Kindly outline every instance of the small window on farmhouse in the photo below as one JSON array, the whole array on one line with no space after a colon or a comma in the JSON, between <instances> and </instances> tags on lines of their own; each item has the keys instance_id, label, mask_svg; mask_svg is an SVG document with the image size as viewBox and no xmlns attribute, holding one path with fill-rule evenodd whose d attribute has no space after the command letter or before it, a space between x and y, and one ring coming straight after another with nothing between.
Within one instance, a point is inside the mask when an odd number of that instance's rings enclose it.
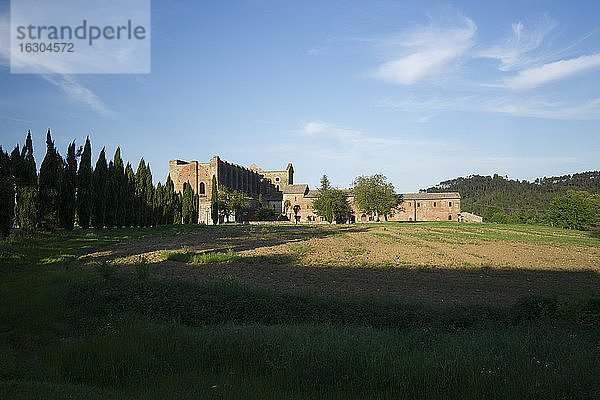
<instances>
[{"instance_id":1,"label":"small window on farmhouse","mask_svg":"<svg viewBox=\"0 0 600 400\"><path fill-rule=\"evenodd\" d=\"M201 182L200 185L199 190L199 194L205 194L205 186L204 182Z\"/></svg>"},{"instance_id":2,"label":"small window on farmhouse","mask_svg":"<svg viewBox=\"0 0 600 400\"><path fill-rule=\"evenodd\" d=\"M452 220L452 216L450 213L448 216L448 220Z\"/></svg>"},{"instance_id":3,"label":"small window on farmhouse","mask_svg":"<svg viewBox=\"0 0 600 400\"><path fill-rule=\"evenodd\" d=\"M449 207L452 207L452 202L449 202Z\"/></svg>"},{"instance_id":4,"label":"small window on farmhouse","mask_svg":"<svg viewBox=\"0 0 600 400\"><path fill-rule=\"evenodd\" d=\"M435 201L433 204L433 207L437 207L437 203Z\"/></svg>"}]
</instances>

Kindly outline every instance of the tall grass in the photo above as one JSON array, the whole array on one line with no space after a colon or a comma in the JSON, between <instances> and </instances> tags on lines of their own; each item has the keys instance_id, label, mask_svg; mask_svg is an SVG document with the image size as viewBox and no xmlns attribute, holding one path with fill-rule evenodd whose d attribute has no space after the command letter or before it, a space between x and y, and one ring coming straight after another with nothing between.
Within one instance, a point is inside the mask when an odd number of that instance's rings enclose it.
<instances>
[{"instance_id":1,"label":"tall grass","mask_svg":"<svg viewBox=\"0 0 600 400\"><path fill-rule=\"evenodd\" d=\"M426 329L405 331L323 325L221 325L192 328L176 325L132 320L118 323L111 335L89 337L78 341L49 347L41 354L39 370L41 377L60 384L88 385L125 391L139 398L161 398L175 396L182 398L208 398L212 396L227 398L380 398L435 399L580 398L600 390L597 379L600 369L600 349L596 346L598 334L576 336L566 329L549 325L527 325L509 328L474 330L452 333Z\"/></svg>"}]
</instances>

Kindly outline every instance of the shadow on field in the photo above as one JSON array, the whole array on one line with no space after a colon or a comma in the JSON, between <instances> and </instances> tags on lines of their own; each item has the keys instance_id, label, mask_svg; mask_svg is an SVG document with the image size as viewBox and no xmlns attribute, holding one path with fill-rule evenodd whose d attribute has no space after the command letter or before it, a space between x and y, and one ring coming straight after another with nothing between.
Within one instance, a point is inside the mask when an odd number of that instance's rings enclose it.
<instances>
[{"instance_id":1,"label":"shadow on field","mask_svg":"<svg viewBox=\"0 0 600 400\"><path fill-rule=\"evenodd\" d=\"M526 295L549 295L566 298L582 294L598 295L600 291L600 274L592 271L561 271L479 268L459 269L455 268L373 267L323 266L305 266L296 264L293 256L277 255L250 257L223 263L193 264L164 260L149 264L149 275L154 278L167 279L180 279L197 282L235 281L245 286L265 288L287 293L310 293L319 295L349 298L354 297L380 297L458 303L487 303L510 304ZM125 272L135 272L136 263L118 266Z\"/></svg>"},{"instance_id":2,"label":"shadow on field","mask_svg":"<svg viewBox=\"0 0 600 400\"><path fill-rule=\"evenodd\" d=\"M336 225L332 226L324 225L297 225L263 226L257 225L231 226L223 225L221 226L206 226L198 232L177 236L143 238L119 243L79 258L80 261L84 263L101 259L109 260L139 255L156 251L179 251L184 249L198 252L232 250L236 252L255 249L267 246L275 246L280 244L300 242L314 238L323 238L347 233L364 232L369 228L355 225L342 226Z\"/></svg>"}]
</instances>

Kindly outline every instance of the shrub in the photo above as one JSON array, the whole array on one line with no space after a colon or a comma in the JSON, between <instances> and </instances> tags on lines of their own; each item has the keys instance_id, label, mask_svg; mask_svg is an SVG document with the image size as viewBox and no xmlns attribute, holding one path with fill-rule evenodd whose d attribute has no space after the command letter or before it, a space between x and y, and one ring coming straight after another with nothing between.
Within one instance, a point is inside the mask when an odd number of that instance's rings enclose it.
<instances>
[{"instance_id":1,"label":"shrub","mask_svg":"<svg viewBox=\"0 0 600 400\"><path fill-rule=\"evenodd\" d=\"M150 270L150 265L147 258L144 256L140 256L136 265L135 272L136 270L136 275L140 280L144 280L148 279Z\"/></svg>"},{"instance_id":2,"label":"shrub","mask_svg":"<svg viewBox=\"0 0 600 400\"><path fill-rule=\"evenodd\" d=\"M265 221L274 220L276 214L274 210L270 208L266 207L259 207L261 208L257 209L254 215L255 220L260 221Z\"/></svg>"}]
</instances>

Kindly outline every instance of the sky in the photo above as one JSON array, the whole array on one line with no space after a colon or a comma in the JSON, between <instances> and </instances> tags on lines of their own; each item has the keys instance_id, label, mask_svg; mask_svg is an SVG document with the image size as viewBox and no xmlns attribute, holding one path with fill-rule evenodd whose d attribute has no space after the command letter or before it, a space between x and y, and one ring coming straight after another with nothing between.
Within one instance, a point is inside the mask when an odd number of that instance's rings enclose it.
<instances>
[{"instance_id":1,"label":"sky","mask_svg":"<svg viewBox=\"0 0 600 400\"><path fill-rule=\"evenodd\" d=\"M45 135L49 128L61 155L73 139L80 146L89 134L94 160L103 146L109 159L119 145L124 159L136 168L142 156L150 165L156 182L166 180L169 159L208 161L214 155L245 167L255 163L265 170L282 170L291 161L296 169L295 182L317 187L324 173L337 188L349 187L356 176L383 173L399 192L413 192L459 176L497 174L520 180L600 169L600 2L587 0L557 1L462 1L458 2L414 1L282 1L257 0L221 2L152 0L151 7L151 67L150 74L11 74L9 63L10 2L0 0L0 145L9 152L31 130L38 169L45 153Z\"/></svg>"}]
</instances>

